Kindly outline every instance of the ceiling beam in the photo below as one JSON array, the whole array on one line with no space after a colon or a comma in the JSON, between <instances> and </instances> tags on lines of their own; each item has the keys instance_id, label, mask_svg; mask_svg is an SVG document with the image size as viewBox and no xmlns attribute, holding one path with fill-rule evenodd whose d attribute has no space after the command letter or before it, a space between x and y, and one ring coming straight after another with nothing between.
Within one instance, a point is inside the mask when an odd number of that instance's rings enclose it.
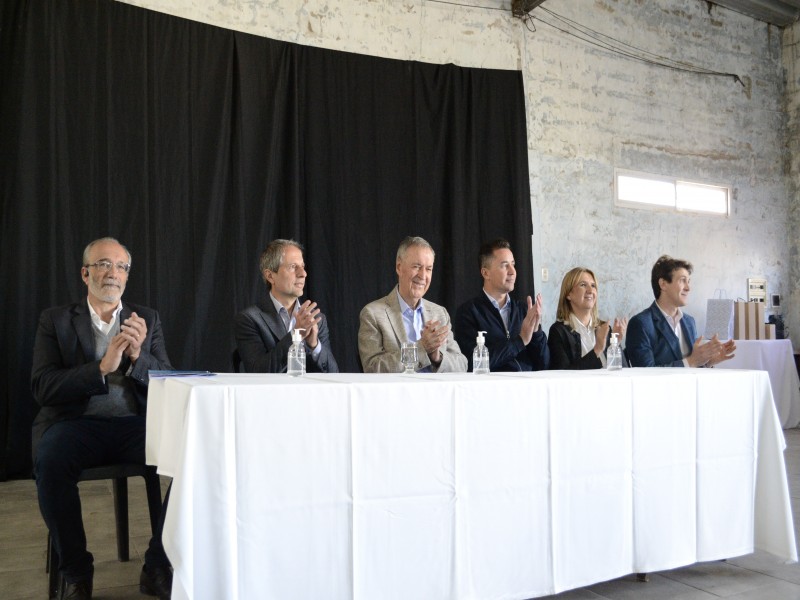
<instances>
[{"instance_id":1,"label":"ceiling beam","mask_svg":"<svg viewBox=\"0 0 800 600\"><path fill-rule=\"evenodd\" d=\"M523 18L530 13L533 9L542 4L546 0L512 0L511 7L512 5L512 14L516 17Z\"/></svg>"},{"instance_id":2,"label":"ceiling beam","mask_svg":"<svg viewBox=\"0 0 800 600\"><path fill-rule=\"evenodd\" d=\"M711 3L752 17L757 19L780 27L784 27L797 21L800 17L800 0L711 0Z\"/></svg>"}]
</instances>

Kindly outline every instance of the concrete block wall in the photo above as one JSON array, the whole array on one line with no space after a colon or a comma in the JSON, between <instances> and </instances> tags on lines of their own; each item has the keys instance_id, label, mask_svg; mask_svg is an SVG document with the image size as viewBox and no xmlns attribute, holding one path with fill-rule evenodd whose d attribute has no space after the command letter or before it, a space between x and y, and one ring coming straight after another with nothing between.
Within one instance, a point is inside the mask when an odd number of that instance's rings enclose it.
<instances>
[{"instance_id":1,"label":"concrete block wall","mask_svg":"<svg viewBox=\"0 0 800 600\"><path fill-rule=\"evenodd\" d=\"M800 341L800 298L795 290L800 279L797 232L800 215L796 192L800 168L797 135L800 124L799 29L782 30L700 0L548 0L532 14L542 19L524 23L510 14L510 0L457 0L461 6L428 0L220 0L122 0L135 5L236 30L302 44L399 59L489 68L522 69L525 84L532 205L534 220L534 279L545 300L547 327L554 320L561 276L574 265L586 265L599 277L601 316L631 316L653 302L648 278L653 261L664 252L695 263L690 311L704 329L706 300L720 287L731 297L745 296L747 277L767 277L770 293L781 293L791 334ZM732 211L728 218L614 207L613 178L615 167L733 186ZM741 77L743 85L728 77L685 73L638 62L572 37L544 23L563 25L541 8L651 53ZM542 267L548 269L549 281L542 281Z\"/></svg>"}]
</instances>

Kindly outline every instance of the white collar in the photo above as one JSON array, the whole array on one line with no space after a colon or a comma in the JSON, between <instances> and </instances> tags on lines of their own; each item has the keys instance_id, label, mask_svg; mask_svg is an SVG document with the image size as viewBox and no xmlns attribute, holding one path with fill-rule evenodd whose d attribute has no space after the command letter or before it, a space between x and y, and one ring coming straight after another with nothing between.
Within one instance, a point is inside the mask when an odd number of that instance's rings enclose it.
<instances>
[{"instance_id":1,"label":"white collar","mask_svg":"<svg viewBox=\"0 0 800 600\"><path fill-rule=\"evenodd\" d=\"M91 304L87 295L87 304L93 325L100 331L105 334L107 334L115 324L118 316L122 308L121 300L113 312L110 321L107 323L100 317Z\"/></svg>"}]
</instances>

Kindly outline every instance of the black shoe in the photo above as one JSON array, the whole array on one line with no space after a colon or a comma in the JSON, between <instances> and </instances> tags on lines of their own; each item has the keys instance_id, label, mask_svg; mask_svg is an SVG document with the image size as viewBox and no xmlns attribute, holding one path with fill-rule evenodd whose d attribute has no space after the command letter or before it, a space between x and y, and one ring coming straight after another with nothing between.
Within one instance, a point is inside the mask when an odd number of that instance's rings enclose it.
<instances>
[{"instance_id":1,"label":"black shoe","mask_svg":"<svg viewBox=\"0 0 800 600\"><path fill-rule=\"evenodd\" d=\"M170 600L171 596L172 582L173 577L171 569L167 567L149 567L144 564L140 577L140 593L152 596L157 596L159 600Z\"/></svg>"},{"instance_id":2,"label":"black shoe","mask_svg":"<svg viewBox=\"0 0 800 600\"><path fill-rule=\"evenodd\" d=\"M68 583L61 577L61 584L59 588L58 600L91 600L92 596L92 579L83 580L73 583Z\"/></svg>"}]
</instances>

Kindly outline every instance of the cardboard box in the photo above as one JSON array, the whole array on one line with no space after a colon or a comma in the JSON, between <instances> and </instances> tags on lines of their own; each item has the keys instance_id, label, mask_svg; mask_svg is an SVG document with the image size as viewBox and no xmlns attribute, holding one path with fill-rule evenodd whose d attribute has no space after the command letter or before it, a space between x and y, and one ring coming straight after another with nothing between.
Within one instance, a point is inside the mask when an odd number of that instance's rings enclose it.
<instances>
[{"instance_id":1,"label":"cardboard box","mask_svg":"<svg viewBox=\"0 0 800 600\"><path fill-rule=\"evenodd\" d=\"M757 332L757 337L754 339L762 340L766 339L766 329L765 302L753 302L755 305L755 320Z\"/></svg>"},{"instance_id":2,"label":"cardboard box","mask_svg":"<svg viewBox=\"0 0 800 600\"><path fill-rule=\"evenodd\" d=\"M756 305L752 302L733 302L733 338L739 340L752 340L756 339L757 332L756 327Z\"/></svg>"},{"instance_id":3,"label":"cardboard box","mask_svg":"<svg viewBox=\"0 0 800 600\"><path fill-rule=\"evenodd\" d=\"M753 302L747 302L745 309L745 340L757 340L758 330L756 312L756 304Z\"/></svg>"},{"instance_id":4,"label":"cardboard box","mask_svg":"<svg viewBox=\"0 0 800 600\"><path fill-rule=\"evenodd\" d=\"M734 339L742 340L746 339L746 313L747 303L743 301L738 301L734 303Z\"/></svg>"},{"instance_id":5,"label":"cardboard box","mask_svg":"<svg viewBox=\"0 0 800 600\"><path fill-rule=\"evenodd\" d=\"M734 303L734 339L747 340L760 340L767 339L765 311L765 304L762 302L750 302L738 301Z\"/></svg>"}]
</instances>

